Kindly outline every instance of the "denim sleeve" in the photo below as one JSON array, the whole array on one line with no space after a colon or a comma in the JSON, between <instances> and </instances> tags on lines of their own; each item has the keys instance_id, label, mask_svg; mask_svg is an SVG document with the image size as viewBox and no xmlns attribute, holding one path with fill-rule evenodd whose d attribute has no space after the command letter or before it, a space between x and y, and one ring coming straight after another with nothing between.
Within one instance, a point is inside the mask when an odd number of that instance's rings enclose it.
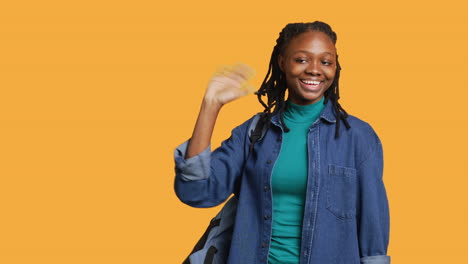
<instances>
[{"instance_id":1,"label":"denim sleeve","mask_svg":"<svg viewBox=\"0 0 468 264\"><path fill-rule=\"evenodd\" d=\"M361 264L390 264L390 258L387 254L387 249L389 241L389 207L385 188L383 180L383 155L382 144L374 132L375 143L373 148L358 168L360 191L360 199L358 205L358 214L357 218L359 242L361 260Z\"/></svg>"},{"instance_id":2,"label":"denim sleeve","mask_svg":"<svg viewBox=\"0 0 468 264\"><path fill-rule=\"evenodd\" d=\"M212 152L209 147L199 154L186 160L185 158L188 142L188 140L176 148L174 155L176 176L174 186L176 195L184 203L193 207L212 207L218 205L226 200L234 191L240 180L244 162L246 138L246 132L248 125L248 121L233 130L231 136L226 140L222 142L221 146Z\"/></svg>"}]
</instances>

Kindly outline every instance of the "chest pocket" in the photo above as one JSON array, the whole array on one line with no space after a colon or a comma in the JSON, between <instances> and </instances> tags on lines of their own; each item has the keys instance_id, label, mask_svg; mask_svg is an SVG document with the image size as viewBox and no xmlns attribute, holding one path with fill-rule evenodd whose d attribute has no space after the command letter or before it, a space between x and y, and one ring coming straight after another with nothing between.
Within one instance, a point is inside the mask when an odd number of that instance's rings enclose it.
<instances>
[{"instance_id":1,"label":"chest pocket","mask_svg":"<svg viewBox=\"0 0 468 264\"><path fill-rule=\"evenodd\" d=\"M357 185L357 180L356 171L354 168L342 167L330 164L328 168L328 176L326 190L327 190L326 199L326 208L338 218L341 219L347 219L354 218L356 213Z\"/></svg>"}]
</instances>

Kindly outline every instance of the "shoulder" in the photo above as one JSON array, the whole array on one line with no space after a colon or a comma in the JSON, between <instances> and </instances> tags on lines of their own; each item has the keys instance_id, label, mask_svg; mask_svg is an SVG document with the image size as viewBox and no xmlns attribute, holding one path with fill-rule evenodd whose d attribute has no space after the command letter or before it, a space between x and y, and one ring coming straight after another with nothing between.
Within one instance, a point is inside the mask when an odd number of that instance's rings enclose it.
<instances>
[{"instance_id":1,"label":"shoulder","mask_svg":"<svg viewBox=\"0 0 468 264\"><path fill-rule=\"evenodd\" d=\"M252 129L253 129L260 119L260 118L263 113L261 112L255 114L239 125L238 125L232 130L235 131L243 133L247 133Z\"/></svg>"},{"instance_id":2,"label":"shoulder","mask_svg":"<svg viewBox=\"0 0 468 264\"><path fill-rule=\"evenodd\" d=\"M261 116L261 112L253 115L242 123L237 125L237 126L232 129L231 137L238 138L236 139L244 142L248 139L250 135L250 131L254 129Z\"/></svg>"},{"instance_id":3,"label":"shoulder","mask_svg":"<svg viewBox=\"0 0 468 264\"><path fill-rule=\"evenodd\" d=\"M259 117L257 113L246 120L242 123L236 126L232 129L231 134L228 138L222 141L220 148L218 148L213 152L225 151L227 147L227 149L231 149L246 154L248 153L248 148L250 145L250 132L253 123Z\"/></svg>"},{"instance_id":4,"label":"shoulder","mask_svg":"<svg viewBox=\"0 0 468 264\"><path fill-rule=\"evenodd\" d=\"M381 148L381 141L377 133L373 127L367 122L357 117L352 115L348 115L347 121L351 127L347 132L351 137L356 144L355 145L363 150L363 151L368 152L376 149L377 148Z\"/></svg>"},{"instance_id":5,"label":"shoulder","mask_svg":"<svg viewBox=\"0 0 468 264\"><path fill-rule=\"evenodd\" d=\"M357 136L362 136L360 135L367 136L371 136L371 135L376 138L377 134L372 126L367 122L353 115L348 115L348 116L347 120L351 127L352 133L356 135Z\"/></svg>"}]
</instances>

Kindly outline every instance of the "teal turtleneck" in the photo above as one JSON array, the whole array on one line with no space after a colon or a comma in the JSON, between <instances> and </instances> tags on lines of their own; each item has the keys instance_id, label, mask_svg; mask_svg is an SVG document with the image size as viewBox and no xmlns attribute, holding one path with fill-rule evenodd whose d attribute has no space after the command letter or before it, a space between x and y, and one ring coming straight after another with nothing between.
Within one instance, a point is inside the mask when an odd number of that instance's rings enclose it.
<instances>
[{"instance_id":1,"label":"teal turtleneck","mask_svg":"<svg viewBox=\"0 0 468 264\"><path fill-rule=\"evenodd\" d=\"M273 207L272 228L272 235L268 261L269 264L298 264L300 252L302 227L308 171L307 137L309 129L315 120L317 119L324 108L324 96L319 101L308 105L297 105L288 100L283 116L285 124L291 130L283 135L283 140L279 156L274 166L272 174Z\"/></svg>"}]
</instances>

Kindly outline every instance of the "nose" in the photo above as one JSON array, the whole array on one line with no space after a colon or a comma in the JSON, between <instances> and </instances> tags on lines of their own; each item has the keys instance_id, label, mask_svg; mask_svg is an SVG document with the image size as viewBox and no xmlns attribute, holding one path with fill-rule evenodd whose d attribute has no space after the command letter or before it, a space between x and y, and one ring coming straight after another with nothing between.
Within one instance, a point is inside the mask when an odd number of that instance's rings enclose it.
<instances>
[{"instance_id":1,"label":"nose","mask_svg":"<svg viewBox=\"0 0 468 264\"><path fill-rule=\"evenodd\" d=\"M313 62L309 64L308 67L307 67L305 72L308 74L310 74L314 76L318 76L322 73L320 73L319 63L317 62Z\"/></svg>"}]
</instances>

